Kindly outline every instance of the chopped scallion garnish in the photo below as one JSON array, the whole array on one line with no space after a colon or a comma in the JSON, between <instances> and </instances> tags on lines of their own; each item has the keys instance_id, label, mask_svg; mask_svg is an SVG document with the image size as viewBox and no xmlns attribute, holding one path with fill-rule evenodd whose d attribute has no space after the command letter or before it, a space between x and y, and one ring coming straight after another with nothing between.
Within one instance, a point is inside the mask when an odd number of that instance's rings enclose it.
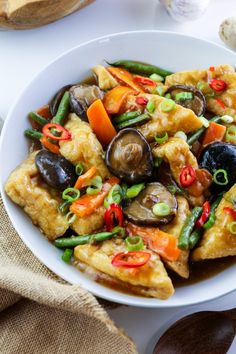
<instances>
[{"instance_id":1,"label":"chopped scallion garnish","mask_svg":"<svg viewBox=\"0 0 236 354\"><path fill-rule=\"evenodd\" d=\"M193 99L193 94L190 92L180 92L175 95L175 100L180 101L190 100Z\"/></svg>"},{"instance_id":2,"label":"chopped scallion garnish","mask_svg":"<svg viewBox=\"0 0 236 354\"><path fill-rule=\"evenodd\" d=\"M78 189L74 188L70 187L72 188L68 188L63 191L62 195L62 199L70 202L74 202L76 200L80 197L80 191Z\"/></svg>"},{"instance_id":3,"label":"chopped scallion garnish","mask_svg":"<svg viewBox=\"0 0 236 354\"><path fill-rule=\"evenodd\" d=\"M161 136L155 136L155 140L158 144L162 144L166 142L168 139L168 134L166 131L165 134Z\"/></svg>"},{"instance_id":4,"label":"chopped scallion garnish","mask_svg":"<svg viewBox=\"0 0 236 354\"><path fill-rule=\"evenodd\" d=\"M229 181L228 180L228 175L226 170L222 169L219 169L215 171L213 175L213 180L216 184L221 185L227 185Z\"/></svg>"},{"instance_id":5,"label":"chopped scallion garnish","mask_svg":"<svg viewBox=\"0 0 236 354\"><path fill-rule=\"evenodd\" d=\"M170 214L171 210L169 205L163 202L158 202L160 203L156 203L153 207L153 213L157 216L168 216Z\"/></svg>"},{"instance_id":6,"label":"chopped scallion garnish","mask_svg":"<svg viewBox=\"0 0 236 354\"><path fill-rule=\"evenodd\" d=\"M176 103L171 99L166 99L160 103L159 107L161 111L165 112L169 112L173 110L176 106Z\"/></svg>"}]
</instances>

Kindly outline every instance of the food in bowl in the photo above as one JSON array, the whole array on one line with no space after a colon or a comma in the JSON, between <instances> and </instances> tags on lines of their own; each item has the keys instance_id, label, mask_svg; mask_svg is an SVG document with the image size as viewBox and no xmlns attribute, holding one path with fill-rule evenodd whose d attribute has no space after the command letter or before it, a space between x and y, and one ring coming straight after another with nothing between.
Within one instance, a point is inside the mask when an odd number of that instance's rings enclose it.
<instances>
[{"instance_id":1,"label":"food in bowl","mask_svg":"<svg viewBox=\"0 0 236 354\"><path fill-rule=\"evenodd\" d=\"M62 258L65 262L72 262L76 267L92 276L97 280L112 286L119 285L133 293L167 300L175 291L168 269L184 278L189 278L189 260L198 261L236 255L236 213L235 209L236 191L236 176L233 165L236 157L235 135L236 103L236 73L230 65L221 65L203 70L171 73L152 65L122 60L106 67L98 65L92 69L95 76L95 82L68 85L59 90L49 104L28 115L33 129L27 129L24 134L34 141L27 159L11 173L5 186L6 192L15 203L20 205L47 238L64 251Z\"/></svg>"}]
</instances>

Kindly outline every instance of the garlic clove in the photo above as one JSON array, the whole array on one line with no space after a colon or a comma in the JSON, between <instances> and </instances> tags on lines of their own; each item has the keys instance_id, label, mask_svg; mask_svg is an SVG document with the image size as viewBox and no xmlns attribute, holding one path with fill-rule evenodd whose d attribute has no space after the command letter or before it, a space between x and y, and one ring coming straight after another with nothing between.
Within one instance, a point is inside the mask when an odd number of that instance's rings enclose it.
<instances>
[{"instance_id":1,"label":"garlic clove","mask_svg":"<svg viewBox=\"0 0 236 354\"><path fill-rule=\"evenodd\" d=\"M209 0L159 0L164 6L171 17L175 20L179 22L183 22L195 20L199 18L204 13L208 6L209 2Z\"/></svg>"},{"instance_id":2,"label":"garlic clove","mask_svg":"<svg viewBox=\"0 0 236 354\"><path fill-rule=\"evenodd\" d=\"M219 30L219 35L222 41L229 47L234 50L236 50L236 17L232 17L225 19L221 24Z\"/></svg>"}]
</instances>

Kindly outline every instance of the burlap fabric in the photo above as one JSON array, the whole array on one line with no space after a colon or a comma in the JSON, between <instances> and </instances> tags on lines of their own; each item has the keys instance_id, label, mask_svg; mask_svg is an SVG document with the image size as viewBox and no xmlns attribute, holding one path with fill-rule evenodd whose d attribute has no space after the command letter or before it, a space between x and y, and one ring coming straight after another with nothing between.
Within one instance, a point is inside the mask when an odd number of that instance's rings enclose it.
<instances>
[{"instance_id":1,"label":"burlap fabric","mask_svg":"<svg viewBox=\"0 0 236 354\"><path fill-rule=\"evenodd\" d=\"M7 354L55 354L74 354L126 354L137 353L134 343L119 329L115 326L102 306L98 303L97 299L85 290L76 285L71 285L57 277L35 258L33 254L26 247L14 229L6 213L0 198L0 331L0 353Z\"/></svg>"}]
</instances>

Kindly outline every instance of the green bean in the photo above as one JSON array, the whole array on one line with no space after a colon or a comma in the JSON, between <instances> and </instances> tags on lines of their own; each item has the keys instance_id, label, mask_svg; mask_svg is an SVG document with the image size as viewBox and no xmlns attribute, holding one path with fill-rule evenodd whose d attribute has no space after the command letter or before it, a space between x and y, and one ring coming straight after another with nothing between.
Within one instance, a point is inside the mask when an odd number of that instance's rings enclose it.
<instances>
[{"instance_id":1,"label":"green bean","mask_svg":"<svg viewBox=\"0 0 236 354\"><path fill-rule=\"evenodd\" d=\"M192 232L195 224L197 220L200 216L202 212L203 208L201 207L195 207L192 211L191 213L186 219L181 231L178 241L178 247L183 250L188 250L189 248L189 239Z\"/></svg>"},{"instance_id":2,"label":"green bean","mask_svg":"<svg viewBox=\"0 0 236 354\"><path fill-rule=\"evenodd\" d=\"M146 114L139 115L138 117L125 121L115 126L119 129L122 129L130 126L134 126L138 124L139 123L149 120L150 118L149 114L146 113Z\"/></svg>"},{"instance_id":3,"label":"green bean","mask_svg":"<svg viewBox=\"0 0 236 354\"><path fill-rule=\"evenodd\" d=\"M71 258L73 254L73 250L71 249L65 249L65 250L61 257L62 260L67 263L70 263Z\"/></svg>"},{"instance_id":4,"label":"green bean","mask_svg":"<svg viewBox=\"0 0 236 354\"><path fill-rule=\"evenodd\" d=\"M194 144L193 143L199 139L202 135L206 129L207 128L203 127L199 129L188 137L187 142L190 146ZM208 121L211 122L218 122L222 119L221 118L220 116L216 116L212 118Z\"/></svg>"},{"instance_id":5,"label":"green bean","mask_svg":"<svg viewBox=\"0 0 236 354\"><path fill-rule=\"evenodd\" d=\"M138 117L140 114L140 112L138 111L135 111L131 112L127 112L122 114L115 117L112 121L114 124L119 124L125 121Z\"/></svg>"},{"instance_id":6,"label":"green bean","mask_svg":"<svg viewBox=\"0 0 236 354\"><path fill-rule=\"evenodd\" d=\"M49 121L37 113L35 112L30 112L29 115L32 120L36 122L40 125L43 126L47 124L48 122L49 124Z\"/></svg>"},{"instance_id":7,"label":"green bean","mask_svg":"<svg viewBox=\"0 0 236 354\"><path fill-rule=\"evenodd\" d=\"M211 209L208 220L206 222L203 226L203 228L207 230L211 228L214 224L215 220L215 213L216 209L218 206L222 198L222 195L221 195L212 203L211 208Z\"/></svg>"},{"instance_id":8,"label":"green bean","mask_svg":"<svg viewBox=\"0 0 236 354\"><path fill-rule=\"evenodd\" d=\"M92 242L93 241L99 242L104 241L111 238L116 234L112 232L102 232L97 234L78 236L74 236L67 238L61 238L57 239L54 241L54 245L59 248L71 248L79 245L88 244Z\"/></svg>"},{"instance_id":9,"label":"green bean","mask_svg":"<svg viewBox=\"0 0 236 354\"><path fill-rule=\"evenodd\" d=\"M40 140L41 139L43 135L42 133L32 129L27 129L24 131L24 135L29 138L34 139Z\"/></svg>"},{"instance_id":10,"label":"green bean","mask_svg":"<svg viewBox=\"0 0 236 354\"><path fill-rule=\"evenodd\" d=\"M201 228L196 228L191 234L189 238L189 248L192 249L197 245L201 238L203 231Z\"/></svg>"},{"instance_id":11,"label":"green bean","mask_svg":"<svg viewBox=\"0 0 236 354\"><path fill-rule=\"evenodd\" d=\"M133 73L148 75L149 76L155 73L161 76L165 77L169 75L173 74L173 72L162 69L154 65L149 64L136 61L124 60L120 60L112 63L108 63L109 65L117 67L122 67Z\"/></svg>"},{"instance_id":12,"label":"green bean","mask_svg":"<svg viewBox=\"0 0 236 354\"><path fill-rule=\"evenodd\" d=\"M63 96L60 103L56 114L52 121L52 122L57 124L64 125L65 121L65 119L69 111L70 105L69 97L69 93L70 92L66 91Z\"/></svg>"}]
</instances>

